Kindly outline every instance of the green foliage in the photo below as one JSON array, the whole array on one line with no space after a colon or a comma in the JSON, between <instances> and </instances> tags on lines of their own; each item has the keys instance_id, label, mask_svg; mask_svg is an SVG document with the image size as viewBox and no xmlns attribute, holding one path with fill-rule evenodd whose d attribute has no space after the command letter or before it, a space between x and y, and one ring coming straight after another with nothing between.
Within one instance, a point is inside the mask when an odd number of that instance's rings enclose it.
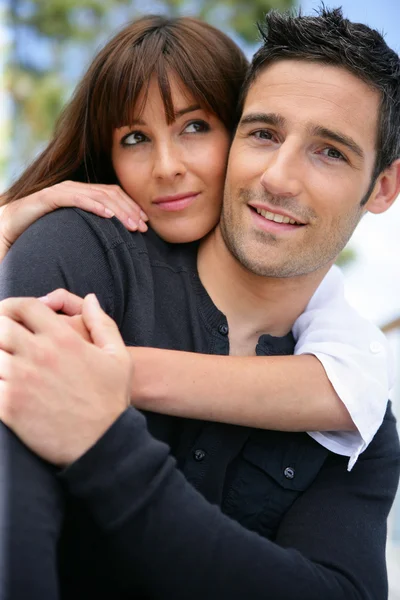
<instances>
[{"instance_id":1,"label":"green foliage","mask_svg":"<svg viewBox=\"0 0 400 600\"><path fill-rule=\"evenodd\" d=\"M10 51L7 76L8 90L13 101L17 146L14 151L23 163L31 158L40 143L49 138L55 121L77 78L103 40L111 35L117 26L143 14L143 3L139 0L9 0L9 24L13 32L14 41ZM245 43L255 43L258 36L256 24L270 8L287 9L293 5L294 0L218 0L195 0L189 4L183 0L159 0L152 11L173 16L184 14L195 14L228 32L234 34ZM72 50L80 59L75 69L66 58ZM27 43L32 49L32 53L26 52ZM18 129L23 131L23 135L18 137ZM17 143L20 137L24 143Z\"/></svg>"},{"instance_id":2,"label":"green foliage","mask_svg":"<svg viewBox=\"0 0 400 600\"><path fill-rule=\"evenodd\" d=\"M336 261L336 264L341 267L346 267L352 263L356 258L356 253L354 249L350 246L346 246L339 255Z\"/></svg>"},{"instance_id":3,"label":"green foliage","mask_svg":"<svg viewBox=\"0 0 400 600\"><path fill-rule=\"evenodd\" d=\"M96 34L96 30L112 8L121 4L129 4L129 0L112 0L112 2L102 2L98 0L32 0L28 2L18 2L14 0L11 4L11 22L16 26L24 26L30 28L39 35L61 42L68 40L80 41L90 39Z\"/></svg>"},{"instance_id":4,"label":"green foliage","mask_svg":"<svg viewBox=\"0 0 400 600\"><path fill-rule=\"evenodd\" d=\"M239 35L243 39L247 42L254 42L258 37L258 31L256 25L257 22L261 22L266 12L272 8L279 10L289 10L293 5L292 0L278 0L274 1L262 0L252 0L250 3L245 0L225 0L224 4L226 4L231 10L230 25Z\"/></svg>"}]
</instances>

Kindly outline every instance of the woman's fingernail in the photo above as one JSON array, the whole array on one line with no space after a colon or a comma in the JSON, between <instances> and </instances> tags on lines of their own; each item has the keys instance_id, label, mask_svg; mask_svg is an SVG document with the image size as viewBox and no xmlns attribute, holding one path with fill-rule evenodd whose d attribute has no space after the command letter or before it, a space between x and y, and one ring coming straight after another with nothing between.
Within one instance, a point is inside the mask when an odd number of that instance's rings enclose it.
<instances>
[{"instance_id":1,"label":"woman's fingernail","mask_svg":"<svg viewBox=\"0 0 400 600\"><path fill-rule=\"evenodd\" d=\"M127 222L129 227L136 230L138 228L138 224L135 222L129 217L128 218Z\"/></svg>"},{"instance_id":2,"label":"woman's fingernail","mask_svg":"<svg viewBox=\"0 0 400 600\"><path fill-rule=\"evenodd\" d=\"M39 297L38 300L44 303L45 303L49 301L49 297L47 295L45 296Z\"/></svg>"},{"instance_id":3,"label":"woman's fingernail","mask_svg":"<svg viewBox=\"0 0 400 600\"><path fill-rule=\"evenodd\" d=\"M115 215L116 214L109 209L110 208L105 208L105 212L106 216L110 217L114 217Z\"/></svg>"},{"instance_id":4,"label":"woman's fingernail","mask_svg":"<svg viewBox=\"0 0 400 600\"><path fill-rule=\"evenodd\" d=\"M144 221L148 221L148 217L141 209L140 214L140 218Z\"/></svg>"},{"instance_id":5,"label":"woman's fingernail","mask_svg":"<svg viewBox=\"0 0 400 600\"><path fill-rule=\"evenodd\" d=\"M100 304L97 297L94 293L91 293L87 295L85 299L89 300L90 303L97 308L98 307L100 307Z\"/></svg>"}]
</instances>

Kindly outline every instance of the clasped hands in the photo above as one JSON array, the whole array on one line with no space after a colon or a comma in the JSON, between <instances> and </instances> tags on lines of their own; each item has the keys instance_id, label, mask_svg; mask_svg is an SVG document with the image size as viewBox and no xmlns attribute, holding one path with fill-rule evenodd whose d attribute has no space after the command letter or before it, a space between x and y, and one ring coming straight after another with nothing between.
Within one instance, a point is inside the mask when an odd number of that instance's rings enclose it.
<instances>
[{"instance_id":1,"label":"clasped hands","mask_svg":"<svg viewBox=\"0 0 400 600\"><path fill-rule=\"evenodd\" d=\"M131 356L125 346L115 323L101 308L93 293L82 299L64 290L57 290L40 300L32 298L11 298L0 302L0 419L34 452L47 461L59 466L65 466L75 461L91 447L129 406L132 369ZM59 315L54 311L61 311L68 316Z\"/></svg>"}]
</instances>

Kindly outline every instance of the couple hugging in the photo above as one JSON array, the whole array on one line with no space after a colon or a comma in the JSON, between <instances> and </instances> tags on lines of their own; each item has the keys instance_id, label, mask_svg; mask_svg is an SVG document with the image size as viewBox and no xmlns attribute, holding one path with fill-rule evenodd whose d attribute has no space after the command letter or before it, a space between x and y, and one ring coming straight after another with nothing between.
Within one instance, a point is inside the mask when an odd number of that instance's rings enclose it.
<instances>
[{"instance_id":1,"label":"couple hugging","mask_svg":"<svg viewBox=\"0 0 400 600\"><path fill-rule=\"evenodd\" d=\"M332 265L364 214L386 212L400 190L400 60L376 31L344 19L340 10L322 10L314 17L269 13L260 29L263 41L250 66L231 40L211 26L191 18L144 17L122 30L95 58L62 115L49 146L4 195L1 218L0 313L0 477L2 482L0 598L11 598L285 599L292 600L386 599L385 526L398 484L400 455L395 420L387 403L391 380L384 337L346 304L340 272Z\"/></svg>"}]
</instances>

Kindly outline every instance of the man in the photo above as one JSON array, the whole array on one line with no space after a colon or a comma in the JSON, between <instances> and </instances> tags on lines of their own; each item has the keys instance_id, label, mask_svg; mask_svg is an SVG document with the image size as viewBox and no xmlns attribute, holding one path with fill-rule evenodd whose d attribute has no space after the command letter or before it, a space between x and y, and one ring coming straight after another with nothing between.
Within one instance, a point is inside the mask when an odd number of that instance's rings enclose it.
<instances>
[{"instance_id":1,"label":"man","mask_svg":"<svg viewBox=\"0 0 400 600\"><path fill-rule=\"evenodd\" d=\"M0 370L5 399L1 405L1 417L36 454L64 468L58 478L68 488L66 522L60 548L60 566L63 597L180 599L263 598L292 600L384 599L387 595L384 553L387 515L396 492L400 459L398 439L390 408L376 437L349 474L345 458L330 453L303 434L262 431L220 424L178 420L153 414L146 419L129 405L130 360L115 325L100 309L94 296L85 298L81 315L95 345L88 345L47 307L32 299L5 300L1 306L3 337ZM118 225L69 210L49 217L62 254L56 267L44 268L20 285L12 274L7 279L10 292L36 294L35 279L44 277L46 286L56 288L70 265L75 266L90 232L97 251L85 264L85 273L98 297L115 318L125 342L221 354L288 354L292 351L291 327L365 212L381 213L391 206L400 189L399 128L400 119L399 60L375 32L342 19L340 11L324 11L318 18L268 15L264 44L255 57L244 92L243 109L229 159L221 224L198 246L171 248L151 234L132 240ZM30 479L43 508L38 514L38 531L44 528L54 547L63 503L53 472L33 461ZM101 263L105 248L113 251L113 296L107 295ZM35 567L56 571L50 543ZM85 286L80 273L72 275L70 290L81 294ZM288 216L295 224L271 221L271 214ZM6 261L18 269L18 255L11 250ZM46 263L47 245L39 243L35 249ZM45 581L46 593L56 595L56 583ZM12 378L23 363L24 383ZM45 234L37 227L32 235L39 242Z\"/></svg>"}]
</instances>

